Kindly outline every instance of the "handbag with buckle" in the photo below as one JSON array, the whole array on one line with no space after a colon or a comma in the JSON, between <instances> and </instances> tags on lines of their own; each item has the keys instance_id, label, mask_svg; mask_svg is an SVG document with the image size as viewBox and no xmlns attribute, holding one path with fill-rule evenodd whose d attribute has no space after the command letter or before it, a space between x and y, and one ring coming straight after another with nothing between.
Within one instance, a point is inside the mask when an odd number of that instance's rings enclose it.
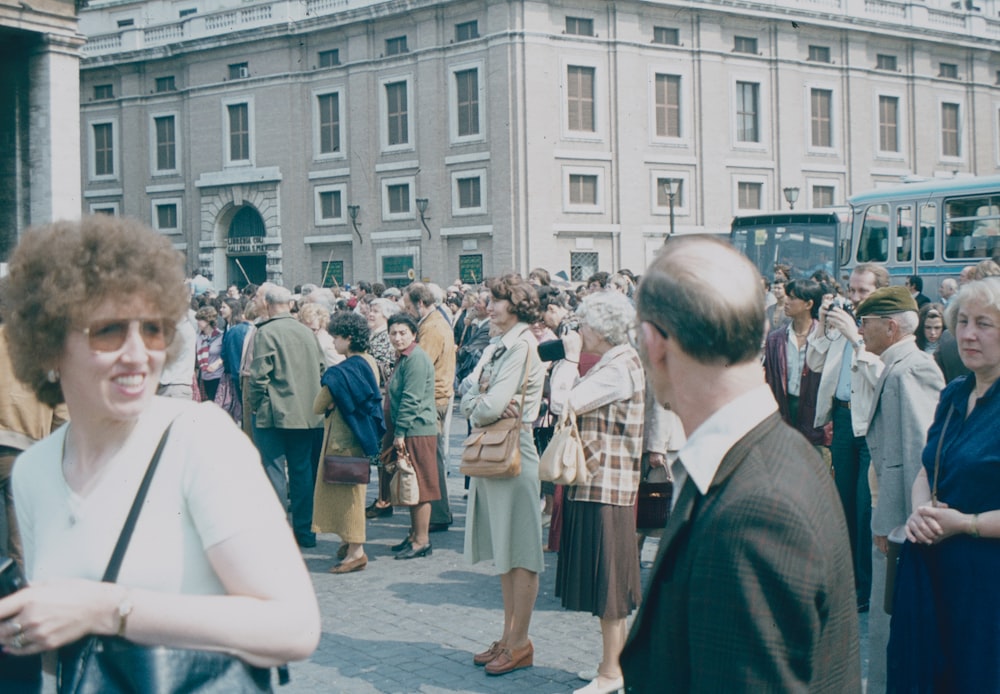
<instances>
[{"instance_id":1,"label":"handbag with buckle","mask_svg":"<svg viewBox=\"0 0 1000 694\"><path fill-rule=\"evenodd\" d=\"M522 393L518 416L499 419L489 425L473 428L470 435L463 443L464 447L461 458L460 472L471 477L498 478L510 478L518 476L521 470L520 433L528 378L530 355L524 366L524 376L521 388Z\"/></svg>"},{"instance_id":2,"label":"handbag with buckle","mask_svg":"<svg viewBox=\"0 0 1000 694\"><path fill-rule=\"evenodd\" d=\"M59 694L172 694L178 692L188 692L192 694L250 694L272 691L270 670L253 666L234 656L215 651L140 645L117 636L111 637L91 635L58 650L57 687ZM171 427L171 423L164 432L149 464L101 581L112 583L116 582L123 559ZM283 684L288 680L287 669L281 667L278 680Z\"/></svg>"},{"instance_id":3,"label":"handbag with buckle","mask_svg":"<svg viewBox=\"0 0 1000 694\"><path fill-rule=\"evenodd\" d=\"M662 468L651 468L640 482L637 495L637 507L636 530L656 530L663 529L666 525L669 515L672 498L673 482L668 479L660 480L649 479L657 475L666 478L666 470Z\"/></svg>"},{"instance_id":4,"label":"handbag with buckle","mask_svg":"<svg viewBox=\"0 0 1000 694\"><path fill-rule=\"evenodd\" d=\"M323 482L327 484L346 484L350 485L363 484L367 485L370 480L371 461L366 457L325 455L323 459Z\"/></svg>"},{"instance_id":5,"label":"handbag with buckle","mask_svg":"<svg viewBox=\"0 0 1000 694\"><path fill-rule=\"evenodd\" d=\"M393 506L413 506L419 503L419 488L415 469L405 449L401 451L397 451L392 465L393 471L389 484L390 501Z\"/></svg>"}]
</instances>

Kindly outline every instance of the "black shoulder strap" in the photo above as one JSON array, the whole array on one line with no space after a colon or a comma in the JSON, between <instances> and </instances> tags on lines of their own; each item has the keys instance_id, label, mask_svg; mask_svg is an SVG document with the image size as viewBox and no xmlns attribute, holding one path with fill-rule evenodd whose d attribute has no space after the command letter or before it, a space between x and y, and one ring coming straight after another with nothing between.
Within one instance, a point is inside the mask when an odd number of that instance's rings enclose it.
<instances>
[{"instance_id":1,"label":"black shoulder strap","mask_svg":"<svg viewBox=\"0 0 1000 694\"><path fill-rule=\"evenodd\" d=\"M102 582L116 582L121 565L140 512L169 434L173 421L172 420L165 430L151 459L140 485L103 577Z\"/></svg>"}]
</instances>

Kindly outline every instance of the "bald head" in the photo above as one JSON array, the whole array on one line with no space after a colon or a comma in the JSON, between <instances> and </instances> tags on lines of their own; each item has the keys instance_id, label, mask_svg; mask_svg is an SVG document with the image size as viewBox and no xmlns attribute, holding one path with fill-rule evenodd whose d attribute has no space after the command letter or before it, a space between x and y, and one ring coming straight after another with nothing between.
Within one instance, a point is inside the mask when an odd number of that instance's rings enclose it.
<instances>
[{"instance_id":1,"label":"bald head","mask_svg":"<svg viewBox=\"0 0 1000 694\"><path fill-rule=\"evenodd\" d=\"M643 277L636 294L636 307L639 320L651 323L676 342L687 355L704 364L734 365L756 360L759 356L765 328L764 299L760 277L753 265L730 245L706 236L689 236L670 239Z\"/></svg>"}]
</instances>

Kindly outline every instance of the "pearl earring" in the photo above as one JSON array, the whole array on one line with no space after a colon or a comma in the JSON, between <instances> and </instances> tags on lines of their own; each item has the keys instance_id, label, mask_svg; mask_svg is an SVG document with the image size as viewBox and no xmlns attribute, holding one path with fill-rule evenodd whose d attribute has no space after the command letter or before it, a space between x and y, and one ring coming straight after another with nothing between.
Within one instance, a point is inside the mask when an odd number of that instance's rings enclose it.
<instances>
[{"instance_id":1,"label":"pearl earring","mask_svg":"<svg viewBox=\"0 0 1000 694\"><path fill-rule=\"evenodd\" d=\"M60 379L60 375L58 370L54 369L50 369L47 373L46 378L49 383L57 383Z\"/></svg>"}]
</instances>

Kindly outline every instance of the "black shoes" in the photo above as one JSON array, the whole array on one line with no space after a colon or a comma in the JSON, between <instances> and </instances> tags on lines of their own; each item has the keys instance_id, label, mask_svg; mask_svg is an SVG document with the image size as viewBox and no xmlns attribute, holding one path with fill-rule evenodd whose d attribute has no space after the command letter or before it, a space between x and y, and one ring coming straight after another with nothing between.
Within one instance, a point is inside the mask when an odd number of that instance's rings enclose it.
<instances>
[{"instance_id":1,"label":"black shoes","mask_svg":"<svg viewBox=\"0 0 1000 694\"><path fill-rule=\"evenodd\" d=\"M395 545L390 548L392 552L400 552L412 548L412 540L408 537L401 542Z\"/></svg>"},{"instance_id":2,"label":"black shoes","mask_svg":"<svg viewBox=\"0 0 1000 694\"><path fill-rule=\"evenodd\" d=\"M393 559L400 560L405 560L430 556L432 553L432 544L429 542L419 549L415 549L412 544L404 550L397 554Z\"/></svg>"},{"instance_id":3,"label":"black shoes","mask_svg":"<svg viewBox=\"0 0 1000 694\"><path fill-rule=\"evenodd\" d=\"M393 514L393 507L389 505L383 507L377 506L377 500L366 508L366 518L371 519L386 517L391 517Z\"/></svg>"}]
</instances>

